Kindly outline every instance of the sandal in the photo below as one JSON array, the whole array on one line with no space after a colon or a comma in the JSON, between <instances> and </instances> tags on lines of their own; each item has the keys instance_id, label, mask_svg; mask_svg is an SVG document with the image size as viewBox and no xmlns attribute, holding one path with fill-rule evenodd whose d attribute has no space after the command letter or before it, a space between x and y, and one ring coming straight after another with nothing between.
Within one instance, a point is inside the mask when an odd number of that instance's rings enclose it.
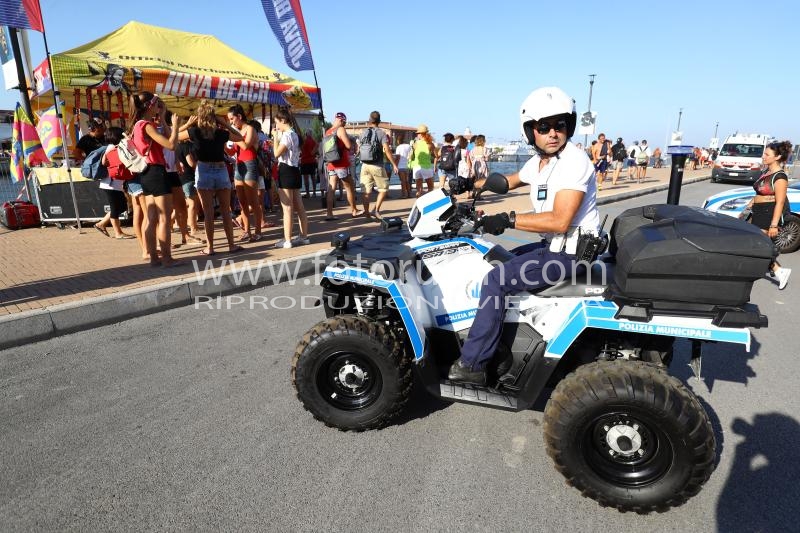
<instances>
[{"instance_id":1,"label":"sandal","mask_svg":"<svg viewBox=\"0 0 800 533\"><path fill-rule=\"evenodd\" d=\"M249 234L244 234L239 238L237 242L244 243L250 242L252 239L251 235Z\"/></svg>"},{"instance_id":2,"label":"sandal","mask_svg":"<svg viewBox=\"0 0 800 533\"><path fill-rule=\"evenodd\" d=\"M232 248L229 249L229 253L236 253L241 252L245 250L243 247L237 245Z\"/></svg>"},{"instance_id":3,"label":"sandal","mask_svg":"<svg viewBox=\"0 0 800 533\"><path fill-rule=\"evenodd\" d=\"M256 233L255 235L254 233L250 239L251 242L257 242L261 240L262 240L262 236L260 233Z\"/></svg>"},{"instance_id":4,"label":"sandal","mask_svg":"<svg viewBox=\"0 0 800 533\"><path fill-rule=\"evenodd\" d=\"M110 237L110 235L106 229L105 227L102 227L95 224L93 227L98 231L107 237Z\"/></svg>"},{"instance_id":5,"label":"sandal","mask_svg":"<svg viewBox=\"0 0 800 533\"><path fill-rule=\"evenodd\" d=\"M324 221L333 221L337 220L337 217L334 216L324 217Z\"/></svg>"},{"instance_id":6,"label":"sandal","mask_svg":"<svg viewBox=\"0 0 800 533\"><path fill-rule=\"evenodd\" d=\"M205 244L206 240L198 238L191 235L186 239L188 243L197 244Z\"/></svg>"},{"instance_id":7,"label":"sandal","mask_svg":"<svg viewBox=\"0 0 800 533\"><path fill-rule=\"evenodd\" d=\"M206 256L211 256L215 255L215 252L208 249L202 249L201 251L200 249L200 254Z\"/></svg>"}]
</instances>

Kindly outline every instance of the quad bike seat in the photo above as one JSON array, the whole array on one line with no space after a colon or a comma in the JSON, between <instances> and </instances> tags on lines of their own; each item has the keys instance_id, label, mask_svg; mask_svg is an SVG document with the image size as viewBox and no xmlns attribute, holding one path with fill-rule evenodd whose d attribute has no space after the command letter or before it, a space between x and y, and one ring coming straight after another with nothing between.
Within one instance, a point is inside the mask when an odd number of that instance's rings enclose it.
<instances>
[{"instance_id":1,"label":"quad bike seat","mask_svg":"<svg viewBox=\"0 0 800 533\"><path fill-rule=\"evenodd\" d=\"M591 268L587 268L583 265L578 265L574 275L568 272L566 278L555 285L536 290L530 292L540 297L586 297L603 295L608 285L614 278L614 263L598 262L591 263Z\"/></svg>"}]
</instances>

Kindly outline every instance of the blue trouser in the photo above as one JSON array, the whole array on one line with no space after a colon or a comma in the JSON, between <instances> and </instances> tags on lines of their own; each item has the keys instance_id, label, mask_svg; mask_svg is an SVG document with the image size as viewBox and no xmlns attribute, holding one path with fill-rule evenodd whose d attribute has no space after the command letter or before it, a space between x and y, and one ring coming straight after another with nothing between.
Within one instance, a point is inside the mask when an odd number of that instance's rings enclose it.
<instances>
[{"instance_id":1,"label":"blue trouser","mask_svg":"<svg viewBox=\"0 0 800 533\"><path fill-rule=\"evenodd\" d=\"M528 244L512 250L516 257L500 265L495 266L484 278L479 300L479 307L461 352L461 361L473 370L484 369L495 353L501 336L507 297L511 294L545 287L571 273L574 256L566 253L549 251L547 242L541 242Z\"/></svg>"}]
</instances>

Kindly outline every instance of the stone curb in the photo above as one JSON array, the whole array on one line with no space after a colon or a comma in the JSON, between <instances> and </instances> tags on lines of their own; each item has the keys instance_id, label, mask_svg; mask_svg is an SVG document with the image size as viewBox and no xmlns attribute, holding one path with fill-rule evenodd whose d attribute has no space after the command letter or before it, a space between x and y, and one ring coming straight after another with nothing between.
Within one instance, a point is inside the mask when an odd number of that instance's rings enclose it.
<instances>
[{"instance_id":1,"label":"stone curb","mask_svg":"<svg viewBox=\"0 0 800 533\"><path fill-rule=\"evenodd\" d=\"M329 250L325 249L285 261L264 261L234 264L234 270L225 265L226 271L201 279L196 275L191 279L184 279L49 307L44 309L18 313L0 317L0 349L7 348L108 324L116 323L127 319L194 303L199 297L214 297L246 291L259 287L278 284L293 279L305 278L321 271Z\"/></svg>"},{"instance_id":2,"label":"stone curb","mask_svg":"<svg viewBox=\"0 0 800 533\"><path fill-rule=\"evenodd\" d=\"M251 269L240 264L236 270L215 274L216 279L200 281L198 277L150 286L54 306L45 309L25 312L0 317L0 349L3 349L117 322L131 318L191 304L199 298L221 296L285 282L291 278L298 279L313 275L318 272L330 250L326 249L284 261L262 261L255 263L256 274L254 279L250 275ZM603 205L669 189L667 184L661 184L650 188L625 192L598 199L598 205ZM686 179L683 183L688 184L710 179L710 175Z\"/></svg>"}]
</instances>

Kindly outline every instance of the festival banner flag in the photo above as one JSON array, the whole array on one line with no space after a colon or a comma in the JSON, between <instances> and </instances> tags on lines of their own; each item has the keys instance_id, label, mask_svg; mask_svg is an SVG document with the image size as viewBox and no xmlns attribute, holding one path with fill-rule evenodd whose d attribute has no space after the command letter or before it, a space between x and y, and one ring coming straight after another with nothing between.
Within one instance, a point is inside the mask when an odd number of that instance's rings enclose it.
<instances>
[{"instance_id":1,"label":"festival banner flag","mask_svg":"<svg viewBox=\"0 0 800 533\"><path fill-rule=\"evenodd\" d=\"M22 181L25 177L25 166L30 167L38 164L50 162L43 149L36 129L20 104L18 102L14 114L14 120L12 128L12 154L10 168L11 175L17 181Z\"/></svg>"},{"instance_id":2,"label":"festival banner flag","mask_svg":"<svg viewBox=\"0 0 800 533\"><path fill-rule=\"evenodd\" d=\"M53 155L63 148L63 142L61 129L57 115L55 106L51 106L41 115L37 124L36 128L44 150L48 158L52 158ZM63 110L64 104L62 101L60 106Z\"/></svg>"},{"instance_id":3,"label":"festival banner flag","mask_svg":"<svg viewBox=\"0 0 800 533\"><path fill-rule=\"evenodd\" d=\"M0 24L22 29L29 29L44 32L44 28L42 15L38 0L0 0Z\"/></svg>"},{"instance_id":4,"label":"festival banner flag","mask_svg":"<svg viewBox=\"0 0 800 533\"><path fill-rule=\"evenodd\" d=\"M284 54L287 65L295 71L314 70L313 60L300 4L300 0L262 0L262 4L265 14L274 33L284 50Z\"/></svg>"}]
</instances>

